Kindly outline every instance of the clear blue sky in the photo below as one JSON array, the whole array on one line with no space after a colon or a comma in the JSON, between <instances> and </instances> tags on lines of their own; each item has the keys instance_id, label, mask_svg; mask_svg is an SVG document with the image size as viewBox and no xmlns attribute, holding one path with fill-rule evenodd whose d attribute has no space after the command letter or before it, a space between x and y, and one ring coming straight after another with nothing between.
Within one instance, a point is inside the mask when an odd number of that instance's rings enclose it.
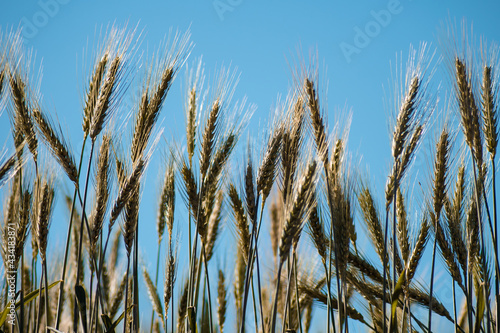
<instances>
[{"instance_id":1,"label":"clear blue sky","mask_svg":"<svg viewBox=\"0 0 500 333\"><path fill-rule=\"evenodd\" d=\"M96 31L111 24L134 27L143 32L140 50L154 51L171 28L183 32L190 29L194 46L188 63L203 54L206 71L209 75L222 65L236 67L241 74L234 98L240 99L244 96L258 107L248 127L251 136L261 135L260 124L266 124L271 110L279 95L285 96L292 83L292 71L298 52L307 60L311 52L318 54L321 69L327 67L327 72L320 71L320 80L328 83L328 114L331 124L337 110L352 110L353 115L349 141L350 150L362 158L361 170L370 169L370 179L380 193L387 177L390 155L386 101L391 96L388 85L391 74L391 65L400 51L405 55L411 45L427 42L438 48L439 27L450 18L459 22L463 18L473 25L476 37L483 35L490 41L500 41L500 3L496 1L432 1L428 0L340 1L265 1L231 0L209 1L105 1L42 0L38 1L4 1L0 7L0 31L23 26L26 46L36 51L37 60L43 62L43 77L41 89L43 103L50 112L56 113L74 149L79 148L82 137L81 130L82 96L87 73L82 73L82 68L89 68L88 64L82 64L82 58L95 43ZM165 128L165 138L168 142L175 136L183 136L184 116L182 111L184 75L182 70L169 94L160 120ZM144 196L144 220L155 217L156 176L154 167L149 171ZM9 125L8 115L5 111L0 118L0 142L7 140ZM155 256L155 246L146 246L143 250L145 258L150 262ZM142 235L156 233L153 221L148 221ZM436 74L436 82L442 79ZM64 242L54 239L55 244Z\"/></svg>"}]
</instances>

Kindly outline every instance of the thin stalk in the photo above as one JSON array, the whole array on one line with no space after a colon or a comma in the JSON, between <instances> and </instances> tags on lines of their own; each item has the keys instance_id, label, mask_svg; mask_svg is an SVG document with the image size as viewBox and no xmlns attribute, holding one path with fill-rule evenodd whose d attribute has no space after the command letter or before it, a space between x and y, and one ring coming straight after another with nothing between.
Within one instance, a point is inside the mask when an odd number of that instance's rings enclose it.
<instances>
[{"instance_id":1,"label":"thin stalk","mask_svg":"<svg viewBox=\"0 0 500 333\"><path fill-rule=\"evenodd\" d=\"M71 238L72 226L76 203L76 198L78 189L75 186L75 189L72 202L72 206L68 225L68 229L66 242L65 249L65 254L63 264L63 268L61 280L59 287L58 305L57 310L56 323L55 328L59 329L60 322L62 310L62 303L63 299L62 298L63 294L66 275L67 265L69 250L69 246ZM83 159L84 149L87 137L85 136L83 141L79 163L78 172L78 180L80 175Z\"/></svg>"},{"instance_id":2,"label":"thin stalk","mask_svg":"<svg viewBox=\"0 0 500 333\"><path fill-rule=\"evenodd\" d=\"M49 319L48 315L49 311L48 292L48 283L47 264L45 259L42 263L42 266L44 271L45 279L44 277L45 289L45 332L47 332L47 326L49 325L48 320Z\"/></svg>"},{"instance_id":3,"label":"thin stalk","mask_svg":"<svg viewBox=\"0 0 500 333\"><path fill-rule=\"evenodd\" d=\"M271 333L275 333L276 319L278 302L278 298L279 292L281 271L282 269L283 263L280 259L280 262L278 266L277 279L275 296L273 304L272 319L270 329L271 329Z\"/></svg>"},{"instance_id":4,"label":"thin stalk","mask_svg":"<svg viewBox=\"0 0 500 333\"><path fill-rule=\"evenodd\" d=\"M42 286L44 274L44 270L42 268L42 271L40 279L39 297L38 308L37 321L36 319L37 324L35 329L35 333L38 333L41 322L41 318L42 304L41 300L42 294Z\"/></svg>"},{"instance_id":5,"label":"thin stalk","mask_svg":"<svg viewBox=\"0 0 500 333\"><path fill-rule=\"evenodd\" d=\"M498 251L498 231L497 220L496 197L496 172L494 156L490 155L491 159L492 171L492 184L493 206L493 217L494 233L495 237L494 246L495 256L497 259L499 254ZM498 321L500 317L500 301L499 278L498 266L497 268L495 278L495 287L496 303L496 307L497 329L499 325Z\"/></svg>"},{"instance_id":6,"label":"thin stalk","mask_svg":"<svg viewBox=\"0 0 500 333\"><path fill-rule=\"evenodd\" d=\"M205 271L205 275L206 279L205 279L207 286L208 300L209 312L210 332L213 333L213 323L211 295L211 291L209 279L208 268L208 263L206 259L206 254L205 247L202 243L201 245L202 245L201 251L202 249L202 253Z\"/></svg>"},{"instance_id":7,"label":"thin stalk","mask_svg":"<svg viewBox=\"0 0 500 333\"><path fill-rule=\"evenodd\" d=\"M459 332L458 331L457 324L457 317L456 300L456 293L455 284L455 280L453 280L452 283L453 301L453 307L454 319L454 323L455 333Z\"/></svg>"},{"instance_id":8,"label":"thin stalk","mask_svg":"<svg viewBox=\"0 0 500 333\"><path fill-rule=\"evenodd\" d=\"M396 234L396 212L397 200L393 200L393 221L392 230L393 234L392 236L393 238L392 243L393 247L392 268L393 268L392 273L393 271L392 280L392 290L396 290L395 289L396 283L397 283L396 262L397 241ZM392 314L390 318L390 323L389 327L393 327L392 324ZM395 198L395 194L394 192L393 198ZM398 325L394 325L395 328Z\"/></svg>"},{"instance_id":9,"label":"thin stalk","mask_svg":"<svg viewBox=\"0 0 500 333\"><path fill-rule=\"evenodd\" d=\"M295 282L296 294L295 292L297 307L297 313L299 324L300 333L303 333L302 323L301 316L300 305L298 296L299 292L298 287L298 277L297 264L297 260L295 255L294 253L293 267L295 272L294 276L295 278Z\"/></svg>"},{"instance_id":10,"label":"thin stalk","mask_svg":"<svg viewBox=\"0 0 500 333\"><path fill-rule=\"evenodd\" d=\"M78 265L81 259L81 255L83 242L84 222L85 209L88 189L89 180L91 169L91 165L93 154L94 146L95 142L92 141L86 178L84 194L83 202L82 207L82 213L80 229L80 235L78 247L77 263L77 267L76 284L79 285L80 276L81 272L80 271L80 265ZM75 310L73 321L74 326L74 330L77 331L78 325L78 320L79 312L78 314L76 295L75 296L75 306L74 310Z\"/></svg>"},{"instance_id":11,"label":"thin stalk","mask_svg":"<svg viewBox=\"0 0 500 333\"><path fill-rule=\"evenodd\" d=\"M329 271L327 267L326 262L322 262L324 267L327 280L327 291L328 298L327 303L327 307L331 311L328 311L330 315L328 316L327 314L327 332L329 333L330 331L330 325L332 325L335 327L335 323L333 307L332 309L331 304L331 299L332 297L331 292L331 288L330 283L328 283L329 280L330 282ZM331 318L331 324L330 323L330 316Z\"/></svg>"},{"instance_id":12,"label":"thin stalk","mask_svg":"<svg viewBox=\"0 0 500 333\"><path fill-rule=\"evenodd\" d=\"M253 281L252 280L251 286L253 302L254 316L255 332L258 333L258 317L257 313L256 304L255 290Z\"/></svg>"},{"instance_id":13,"label":"thin stalk","mask_svg":"<svg viewBox=\"0 0 500 333\"><path fill-rule=\"evenodd\" d=\"M485 245L484 240L484 234L482 218L481 213L481 208L479 198L480 197L479 190L478 182L479 180L477 176L476 166L477 162L473 155L473 168L475 184L475 197L478 209L477 210L480 236L481 252L484 253L484 249ZM485 301L487 310L487 319L491 314L491 310L490 305L488 300ZM483 284L484 295L486 298L488 294L487 289L486 280ZM486 279L487 278L487 274L483 265L483 273ZM498 273L498 264L497 259L496 262L496 268ZM483 187L483 193L484 191L484 187L481 183L481 187ZM491 218L490 220L490 229L491 227ZM489 217L489 212L487 209L487 211ZM495 259L497 258L495 252ZM491 230L493 234L493 229L491 229ZM489 331L489 325L488 328ZM487 205L486 201L485 202Z\"/></svg>"},{"instance_id":14,"label":"thin stalk","mask_svg":"<svg viewBox=\"0 0 500 333\"><path fill-rule=\"evenodd\" d=\"M334 248L335 260L335 264L337 287L337 291L338 299L340 300L342 295L340 286L338 266L338 257L337 259L338 249L337 242L335 241L337 237L335 229L333 226L333 222L330 222L330 229L329 250L330 255L331 253ZM333 216L334 211L333 206L331 188L331 181L329 173L328 164L328 160L327 157L323 164L326 178L328 202L331 216ZM332 273L332 260L331 255L329 257L329 264L328 266L329 272L327 276L331 279ZM339 327L340 331L342 330L341 326L342 320L340 316L340 310L339 312ZM333 322L333 329L334 333L336 333L336 328ZM327 285L331 283L331 281L327 281ZM328 326L328 332L331 330ZM339 308L341 305L339 303Z\"/></svg>"},{"instance_id":15,"label":"thin stalk","mask_svg":"<svg viewBox=\"0 0 500 333\"><path fill-rule=\"evenodd\" d=\"M383 282L382 286L383 292L383 300L382 304L383 310L382 308L383 316L383 332L386 332L386 292L387 272L386 268L387 264L387 244L388 230L389 208L391 207L387 207L386 212L385 226L384 235L383 258L382 257L383 264Z\"/></svg>"},{"instance_id":16,"label":"thin stalk","mask_svg":"<svg viewBox=\"0 0 500 333\"><path fill-rule=\"evenodd\" d=\"M126 278L125 297L124 317L123 322L124 322L123 329L123 333L126 333L127 322L128 308L128 296L129 278L129 274L130 258L130 254L127 254L127 261Z\"/></svg>"},{"instance_id":17,"label":"thin stalk","mask_svg":"<svg viewBox=\"0 0 500 333\"><path fill-rule=\"evenodd\" d=\"M429 332L433 332L431 331L432 313L432 302L434 282L435 260L436 255L437 235L436 236L437 230L437 226L439 222L439 216L436 216L435 225L435 231L433 247L432 262L431 271L430 292L429 309L428 328Z\"/></svg>"},{"instance_id":18,"label":"thin stalk","mask_svg":"<svg viewBox=\"0 0 500 333\"><path fill-rule=\"evenodd\" d=\"M160 259L160 255L161 239L158 243L157 258L156 266L155 281L155 288L157 288L158 284L159 269ZM150 332L152 332L153 331L154 317L155 312L153 308L152 310L151 321Z\"/></svg>"},{"instance_id":19,"label":"thin stalk","mask_svg":"<svg viewBox=\"0 0 500 333\"><path fill-rule=\"evenodd\" d=\"M138 240L139 228L139 217L137 217L137 221L135 231L134 255L133 277L134 281L133 288L134 286L134 304L133 319L134 331L139 332L140 323L139 318L139 292L138 287L139 283L138 272L138 246L139 238Z\"/></svg>"},{"instance_id":20,"label":"thin stalk","mask_svg":"<svg viewBox=\"0 0 500 333\"><path fill-rule=\"evenodd\" d=\"M257 281L258 293L260 309L261 323L261 324L264 330L265 325L264 324L264 318L262 304L262 294L261 290L262 290L261 286L260 273L260 266L259 259L258 248L256 248L255 256L257 273Z\"/></svg>"},{"instance_id":21,"label":"thin stalk","mask_svg":"<svg viewBox=\"0 0 500 333\"><path fill-rule=\"evenodd\" d=\"M291 307L290 302L290 290L293 270L292 270L290 261L288 259L287 262L287 269L288 273L287 276L286 297L284 305L285 309L283 318L282 333L284 333L286 328L287 325L289 330L290 328L291 330L291 316L287 314L289 313ZM286 321L288 323L285 325Z\"/></svg>"},{"instance_id":22,"label":"thin stalk","mask_svg":"<svg viewBox=\"0 0 500 333\"><path fill-rule=\"evenodd\" d=\"M248 252L248 263L246 268L245 279L243 300L242 311L242 316L241 320L240 333L245 333L245 322L247 303L249 290L249 286L252 273L253 259L254 250L253 252L254 238L255 240L255 246L257 243L257 234L256 221L252 225L252 231L250 235L250 242ZM262 220L263 214L263 206L260 211L259 224ZM260 197L260 193L258 193L256 201L256 207L258 207ZM264 206L264 203L261 204Z\"/></svg>"}]
</instances>

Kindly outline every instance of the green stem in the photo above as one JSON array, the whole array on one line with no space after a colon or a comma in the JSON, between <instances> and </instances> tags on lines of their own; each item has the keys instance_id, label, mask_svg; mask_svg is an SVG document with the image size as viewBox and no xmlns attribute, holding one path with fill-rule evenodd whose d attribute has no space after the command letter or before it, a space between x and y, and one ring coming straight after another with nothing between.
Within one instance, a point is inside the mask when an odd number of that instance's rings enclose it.
<instances>
[{"instance_id":1,"label":"green stem","mask_svg":"<svg viewBox=\"0 0 500 333\"><path fill-rule=\"evenodd\" d=\"M155 288L157 288L158 284L159 267L160 263L160 254L161 242L161 238L160 238L158 243L157 258L156 266L155 279ZM152 332L153 331L154 317L155 312L153 308L152 310L151 321L150 332Z\"/></svg>"},{"instance_id":2,"label":"green stem","mask_svg":"<svg viewBox=\"0 0 500 333\"><path fill-rule=\"evenodd\" d=\"M253 266L253 261L254 253L256 253L253 248L255 242L255 246L257 249L258 231L259 227L256 227L256 221L253 221L252 227L252 231L250 237L250 242L248 252L248 264L246 268L243 299L241 318L240 333L245 333L245 322L246 312L249 290L250 281L252 276ZM264 202L263 201L260 213L259 224L261 223L263 215ZM257 209L260 196L259 194L256 200L256 209Z\"/></svg>"},{"instance_id":3,"label":"green stem","mask_svg":"<svg viewBox=\"0 0 500 333\"><path fill-rule=\"evenodd\" d=\"M55 328L58 329L60 324L62 310L62 306L64 287L66 277L67 265L69 250L69 246L71 238L72 226L73 221L73 217L75 210L77 191L77 186L75 189L72 202L72 206L68 225L68 229L65 248L65 254L63 264L63 268L61 280L59 287L58 305L57 310L56 323ZM83 141L79 163L77 178L79 179L80 174L83 160L84 149L87 137L86 135Z\"/></svg>"},{"instance_id":4,"label":"green stem","mask_svg":"<svg viewBox=\"0 0 500 333\"><path fill-rule=\"evenodd\" d=\"M48 280L47 267L46 260L43 260L42 262L42 266L44 271L45 279L44 277L45 289L45 332L47 332L47 326L50 324L48 323L49 317L49 304L48 297L49 299Z\"/></svg>"},{"instance_id":5,"label":"green stem","mask_svg":"<svg viewBox=\"0 0 500 333\"><path fill-rule=\"evenodd\" d=\"M78 247L77 258L77 266L76 285L78 285L80 279L81 271L79 263L81 259L81 255L83 242L84 222L85 209L88 189L89 180L91 169L91 165L93 154L94 146L96 142L92 141L87 172L85 184L84 196L82 206L82 214L80 228L80 234ZM79 313L77 308L77 304L76 295L75 296L75 311L73 320L74 330L77 331L78 329L78 319Z\"/></svg>"},{"instance_id":6,"label":"green stem","mask_svg":"<svg viewBox=\"0 0 500 333\"><path fill-rule=\"evenodd\" d=\"M279 292L281 271L282 269L283 263L280 258L280 262L278 268L277 276L276 289L275 296L273 304L272 319L270 328L271 332L271 333L275 333L276 319L278 302L278 298ZM242 326L244 325L242 322Z\"/></svg>"},{"instance_id":7,"label":"green stem","mask_svg":"<svg viewBox=\"0 0 500 333\"><path fill-rule=\"evenodd\" d=\"M123 333L126 333L127 322L128 308L128 298L129 276L130 256L129 252L128 254L127 252L127 259L126 278L125 298L124 316L123 323Z\"/></svg>"},{"instance_id":8,"label":"green stem","mask_svg":"<svg viewBox=\"0 0 500 333\"><path fill-rule=\"evenodd\" d=\"M297 317L298 317L300 333L303 333L302 323L301 316L300 305L298 296L299 292L298 286L298 278L297 263L297 259L295 254L294 255L293 266L295 273L294 275L295 281L296 294L295 292L297 307ZM295 253L295 248L294 251Z\"/></svg>"},{"instance_id":9,"label":"green stem","mask_svg":"<svg viewBox=\"0 0 500 333\"><path fill-rule=\"evenodd\" d=\"M492 187L493 203L493 207L494 233L495 237L494 246L495 256L497 259L499 255L498 250L498 231L497 220L496 197L496 173L494 156L490 155L491 159L492 171ZM496 303L496 307L497 329L499 325L498 321L500 317L500 296L499 283L500 275L499 277L498 265L495 275L495 287Z\"/></svg>"},{"instance_id":10,"label":"green stem","mask_svg":"<svg viewBox=\"0 0 500 333\"><path fill-rule=\"evenodd\" d=\"M39 298L38 309L37 320L37 324L35 329L35 333L39 333L38 332L41 322L42 303L42 301L41 303L42 293L42 286L44 274L44 270L42 268L42 271L40 279Z\"/></svg>"}]
</instances>

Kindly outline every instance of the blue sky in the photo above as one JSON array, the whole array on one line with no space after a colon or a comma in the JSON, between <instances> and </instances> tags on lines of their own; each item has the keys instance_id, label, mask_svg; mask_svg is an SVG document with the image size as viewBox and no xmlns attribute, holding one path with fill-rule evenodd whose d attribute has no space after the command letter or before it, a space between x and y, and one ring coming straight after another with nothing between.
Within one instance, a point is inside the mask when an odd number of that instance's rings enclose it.
<instances>
[{"instance_id":1,"label":"blue sky","mask_svg":"<svg viewBox=\"0 0 500 333\"><path fill-rule=\"evenodd\" d=\"M323 99L328 101L328 117L332 126L337 112L351 110L353 115L348 146L355 156L362 157L361 170L370 169L370 181L382 192L390 163L390 146L387 115L393 111L386 109L392 92L388 85L391 75L391 66L401 52L406 55L411 44L429 43L440 52L438 41L440 27L451 19L459 23L464 18L473 26L475 37L484 36L490 41L500 41L500 3L495 1L432 1L428 0L340 1L256 1L234 0L206 1L105 1L41 0L37 1L3 1L0 12L0 31L23 26L25 46L33 48L38 62L43 62L43 76L41 89L44 107L57 116L75 149L80 146L82 135L81 131L82 95L89 65L85 63L96 40L96 31L111 25L136 27L142 32L140 50L151 54L171 29L191 32L191 39L194 44L188 64L202 55L208 77L223 65L235 67L241 75L234 99L246 98L258 107L247 129L250 136L259 137L279 96L285 97L293 82L293 68L298 58L309 59L309 54L317 54L320 65L320 81L328 84L328 90ZM169 94L160 120L165 128L165 141L184 135L184 116L182 109L185 83L182 69ZM156 188L144 192L145 216L154 218ZM8 115L5 111L0 118L0 142L7 140L9 125ZM155 187L156 167L148 171L147 186ZM154 246L145 246L143 255L150 260L155 257ZM436 86L443 78L438 69L434 79Z\"/></svg>"}]
</instances>

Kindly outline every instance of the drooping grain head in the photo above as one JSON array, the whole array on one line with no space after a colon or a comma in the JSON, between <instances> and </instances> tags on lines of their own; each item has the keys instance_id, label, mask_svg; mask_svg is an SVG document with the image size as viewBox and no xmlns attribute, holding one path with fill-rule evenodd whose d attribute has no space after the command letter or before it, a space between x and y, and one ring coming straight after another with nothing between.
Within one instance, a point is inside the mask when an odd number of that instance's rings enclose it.
<instances>
[{"instance_id":1,"label":"drooping grain head","mask_svg":"<svg viewBox=\"0 0 500 333\"><path fill-rule=\"evenodd\" d=\"M19 73L11 73L9 79L14 108L14 124L17 131L22 134L26 142L36 164L37 161L38 151L38 139L37 139L30 109L31 103L28 94L30 87L28 87L25 79L23 79Z\"/></svg>"},{"instance_id":2,"label":"drooping grain head","mask_svg":"<svg viewBox=\"0 0 500 333\"><path fill-rule=\"evenodd\" d=\"M46 115L41 112L39 108L33 108L33 117L37 125L37 128L42 135L43 138L53 155L66 173L69 179L78 187L78 172L72 151L63 134L59 125L57 125Z\"/></svg>"},{"instance_id":3,"label":"drooping grain head","mask_svg":"<svg viewBox=\"0 0 500 333\"><path fill-rule=\"evenodd\" d=\"M483 114L483 130L486 143L486 147L493 160L495 158L498 141L498 118L496 106L496 95L497 91L493 88L492 79L492 67L486 65L483 70L482 95L482 101L481 99Z\"/></svg>"}]
</instances>

